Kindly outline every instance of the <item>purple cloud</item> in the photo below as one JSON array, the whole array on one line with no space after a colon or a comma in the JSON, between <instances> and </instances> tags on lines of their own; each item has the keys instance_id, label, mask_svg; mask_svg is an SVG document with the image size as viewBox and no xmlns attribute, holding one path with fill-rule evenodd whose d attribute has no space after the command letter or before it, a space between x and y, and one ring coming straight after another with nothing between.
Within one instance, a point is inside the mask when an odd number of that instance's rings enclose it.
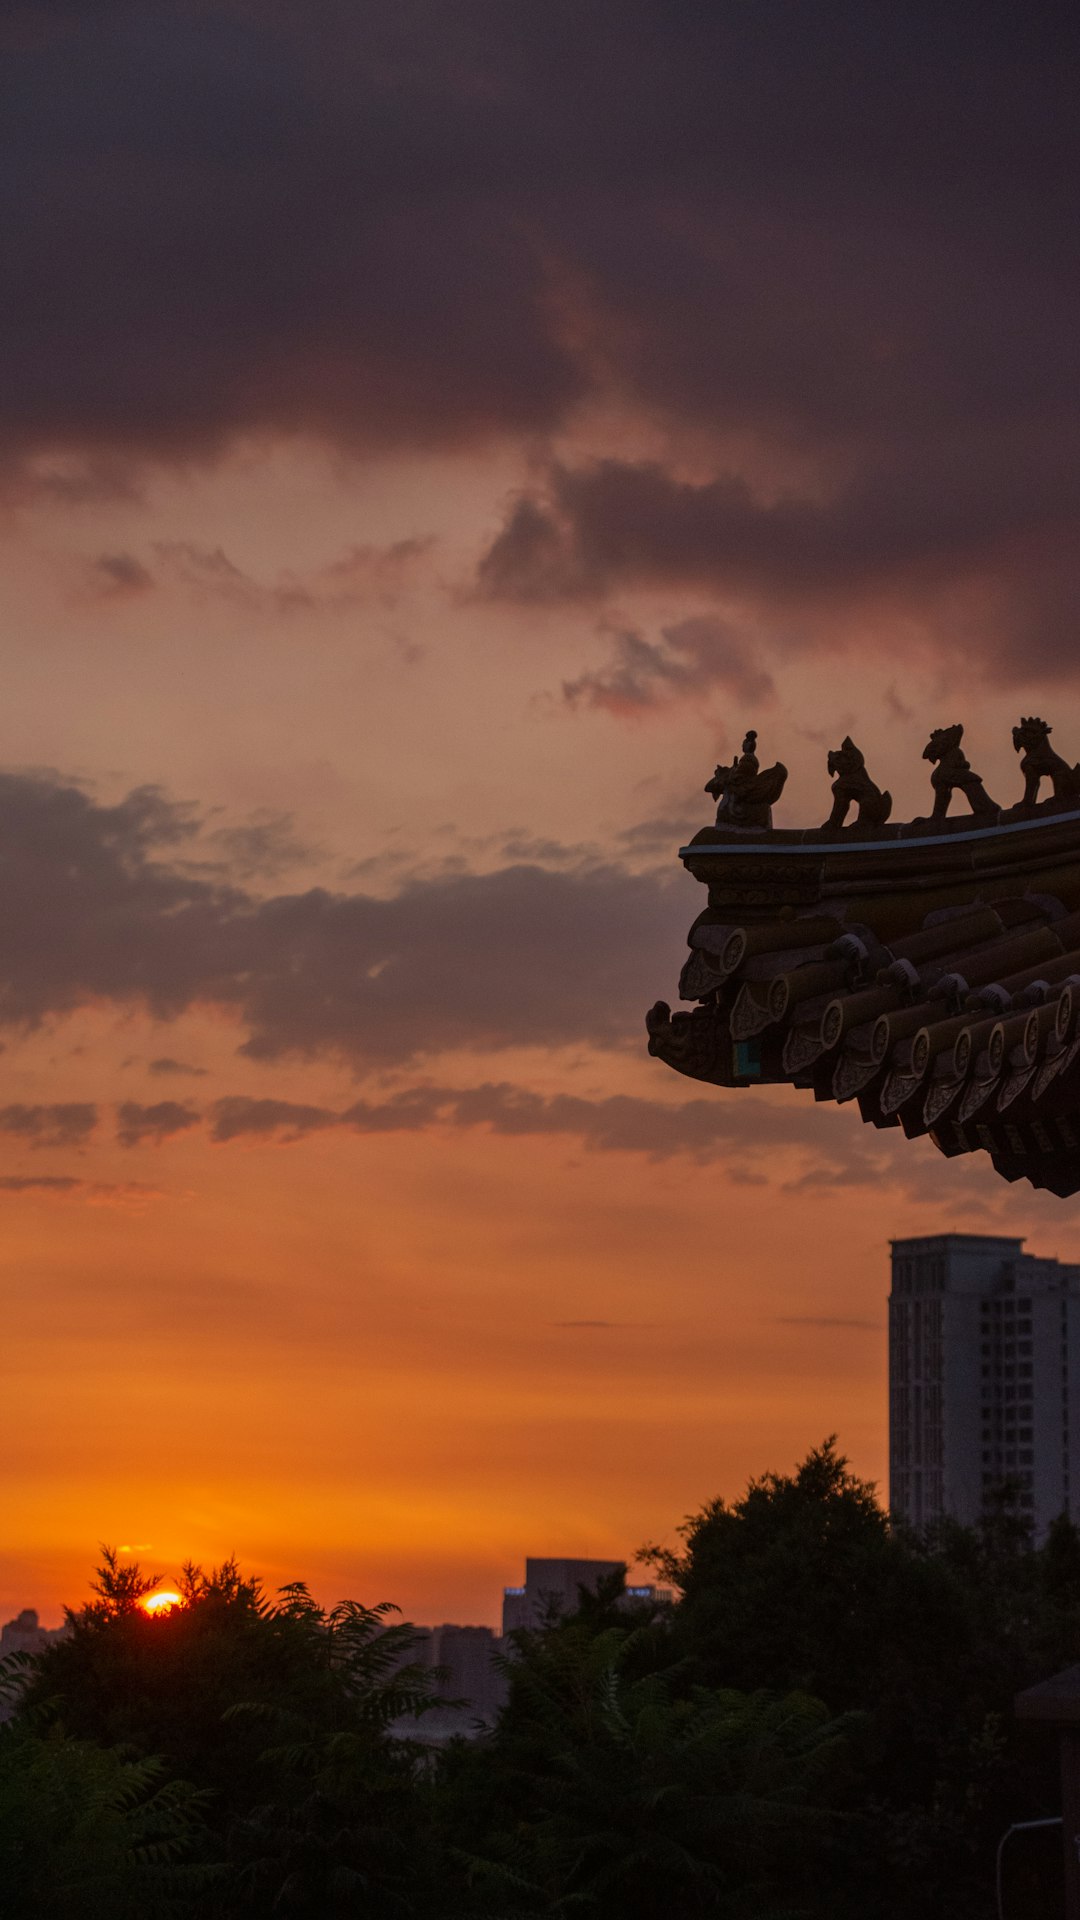
<instances>
[{"instance_id":1,"label":"purple cloud","mask_svg":"<svg viewBox=\"0 0 1080 1920\"><path fill-rule=\"evenodd\" d=\"M351 8L25 3L0 26L14 87L1 138L7 272L21 291L0 325L4 372L0 420L9 472L73 505L130 486L130 463L206 455L254 433L314 436L350 449L476 447L512 437L532 450L560 432L599 435L598 418L642 419L694 458L694 475L622 458L553 470L549 487L518 500L481 570L487 592L532 600L602 593L645 576L752 595L810 596L965 584L976 569L995 610L987 646L1002 677L1032 657L1067 672L1077 581L1074 183L1080 163L1070 31L1052 10L981 9L977 35L965 15L924 4L873 10L772 0L742 11L678 0L600 0L591 8L492 9L485 0ZM140 587L142 562L117 553L98 563L115 591ZM245 590L219 564L202 578L215 591Z\"/></svg>"},{"instance_id":2,"label":"purple cloud","mask_svg":"<svg viewBox=\"0 0 1080 1920\"><path fill-rule=\"evenodd\" d=\"M28 1027L91 1002L141 1005L163 1020L197 1006L226 1008L240 1017L244 1051L255 1059L331 1054L359 1063L392 1064L461 1045L486 1050L515 1045L589 1041L604 1047L637 1045L642 1007L671 969L671 940L680 941L687 903L677 877L645 875L586 861L559 871L528 863L407 882L390 898L320 889L265 896L209 878L185 857L198 824L189 809L172 806L158 793L142 790L111 808L58 780L0 773L0 855L5 871L5 914L0 925L0 1024Z\"/></svg>"},{"instance_id":3,"label":"purple cloud","mask_svg":"<svg viewBox=\"0 0 1080 1920\"><path fill-rule=\"evenodd\" d=\"M164 1101L149 1105L128 1101L117 1106L117 1140L121 1145L129 1147L140 1145L148 1141L156 1145L177 1134L198 1125L201 1117L199 1110L174 1101Z\"/></svg>"},{"instance_id":4,"label":"purple cloud","mask_svg":"<svg viewBox=\"0 0 1080 1920\"><path fill-rule=\"evenodd\" d=\"M15 1136L35 1148L81 1146L95 1129L98 1116L96 1107L90 1103L70 1102L39 1105L12 1104L0 1107L0 1132Z\"/></svg>"},{"instance_id":5,"label":"purple cloud","mask_svg":"<svg viewBox=\"0 0 1080 1920\"><path fill-rule=\"evenodd\" d=\"M617 716L636 716L681 699L699 699L715 689L723 691L749 708L765 707L776 697L773 682L747 643L712 616L694 616L663 630L662 644L650 642L632 630L616 633L607 666L562 684L565 702L606 710Z\"/></svg>"}]
</instances>

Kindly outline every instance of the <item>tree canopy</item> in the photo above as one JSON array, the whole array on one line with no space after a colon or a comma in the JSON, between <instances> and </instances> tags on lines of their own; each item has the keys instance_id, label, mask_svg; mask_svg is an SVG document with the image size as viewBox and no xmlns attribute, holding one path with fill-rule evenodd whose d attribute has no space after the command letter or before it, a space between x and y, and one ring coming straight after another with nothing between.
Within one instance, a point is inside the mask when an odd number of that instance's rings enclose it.
<instances>
[{"instance_id":1,"label":"tree canopy","mask_svg":"<svg viewBox=\"0 0 1080 1920\"><path fill-rule=\"evenodd\" d=\"M977 1920L990 1909L995 1844L1012 1821L1054 1815L1060 1807L1052 1747L1013 1725L1014 1692L1070 1664L1080 1643L1080 1533L1064 1516L1036 1547L1005 1493L975 1529L946 1524L927 1538L897 1528L830 1439L789 1474L763 1474L736 1501L712 1500L682 1526L679 1548L645 1550L678 1596L674 1607L627 1597L621 1576L604 1582L572 1615L515 1635L505 1653L508 1701L490 1733L435 1748L420 1739L434 1676L416 1662L415 1630L384 1605L320 1607L299 1582L271 1597L232 1561L209 1572L189 1564L177 1579L181 1604L150 1618L143 1604L155 1583L106 1549L87 1604L68 1613L69 1634L12 1672L14 1712L0 1730L0 1906L76 1920L133 1914L422 1917L426 1920L509 1920L520 1914L646 1920L663 1911L744 1920ZM1005 1884L1016 1920L1055 1913L1056 1839L1014 1850Z\"/></svg>"}]
</instances>

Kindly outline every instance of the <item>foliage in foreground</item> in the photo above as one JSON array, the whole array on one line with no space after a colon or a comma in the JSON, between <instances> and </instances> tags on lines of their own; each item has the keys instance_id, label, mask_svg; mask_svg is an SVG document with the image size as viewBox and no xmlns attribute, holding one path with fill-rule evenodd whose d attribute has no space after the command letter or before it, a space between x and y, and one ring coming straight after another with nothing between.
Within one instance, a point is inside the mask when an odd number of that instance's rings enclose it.
<instances>
[{"instance_id":1,"label":"foliage in foreground","mask_svg":"<svg viewBox=\"0 0 1080 1920\"><path fill-rule=\"evenodd\" d=\"M676 1669L651 1670L656 1639L649 1627L597 1622L587 1616L541 1634L522 1636L509 1705L494 1739L456 1752L444 1766L440 1811L449 1848L457 1835L472 1835L472 1849L458 1848L473 1900L467 1912L619 1915L644 1920L669 1910L687 1916L714 1914L758 1920L809 1910L800 1896L810 1861L825 1859L834 1822L829 1808L844 1767L845 1730L812 1698L681 1686Z\"/></svg>"},{"instance_id":2,"label":"foliage in foreground","mask_svg":"<svg viewBox=\"0 0 1080 1920\"><path fill-rule=\"evenodd\" d=\"M164 1779L165 1763L159 1759L125 1759L118 1751L64 1736L58 1729L38 1734L27 1717L4 1729L0 1738L0 1870L4 1912L71 1920L139 1920L146 1915L187 1915L201 1910L201 1899L212 1894L217 1874L190 1861L203 1835L202 1796L184 1782Z\"/></svg>"},{"instance_id":3,"label":"foliage in foreground","mask_svg":"<svg viewBox=\"0 0 1080 1920\"><path fill-rule=\"evenodd\" d=\"M1064 1519L1036 1551L1006 1500L976 1530L949 1526L923 1541L891 1527L869 1488L826 1443L789 1476L766 1475L736 1503L713 1502L685 1524L679 1551L652 1550L656 1567L680 1592L674 1610L627 1603L614 1581L569 1619L514 1637L508 1703L492 1735L436 1753L405 1734L423 1720L432 1676L412 1663L413 1630L352 1602L324 1612L298 1584L270 1599L234 1565L183 1573L184 1606L151 1620L140 1606L150 1584L107 1552L90 1604L69 1616L71 1634L28 1665L12 1720L0 1728L0 1909L82 1920L108 1914L334 1917L508 1920L527 1915L647 1920L664 1911L734 1920L904 1920L912 1913L968 1920L991 1909L994 1846L1007 1824L1059 1811L1052 1746L1017 1731L1010 1717L1014 1692L1073 1662L1080 1651L1080 1534ZM1055 1912L1054 1848L1034 1845L1010 1866L1010 1910L1030 1920Z\"/></svg>"}]
</instances>

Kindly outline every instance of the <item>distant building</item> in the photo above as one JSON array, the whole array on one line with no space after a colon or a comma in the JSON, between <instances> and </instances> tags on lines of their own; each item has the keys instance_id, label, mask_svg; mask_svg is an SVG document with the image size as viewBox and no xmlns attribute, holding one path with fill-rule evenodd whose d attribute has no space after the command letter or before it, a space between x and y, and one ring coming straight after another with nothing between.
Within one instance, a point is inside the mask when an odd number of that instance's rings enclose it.
<instances>
[{"instance_id":1,"label":"distant building","mask_svg":"<svg viewBox=\"0 0 1080 1920\"><path fill-rule=\"evenodd\" d=\"M506 1697L506 1682L498 1663L501 1648L498 1636L487 1626L458 1625L447 1623L433 1629L433 1664L445 1670L444 1690L449 1698L464 1698L469 1704L473 1716L489 1724L493 1723Z\"/></svg>"},{"instance_id":2,"label":"distant building","mask_svg":"<svg viewBox=\"0 0 1080 1920\"><path fill-rule=\"evenodd\" d=\"M500 1663L503 1643L491 1627L446 1623L432 1627L414 1627L412 1644L402 1651L396 1665L414 1664L432 1673L428 1688L443 1704L434 1705L418 1719L402 1715L392 1725L396 1735L437 1745L454 1737L472 1738L493 1725L507 1697L508 1685Z\"/></svg>"},{"instance_id":3,"label":"distant building","mask_svg":"<svg viewBox=\"0 0 1080 1920\"><path fill-rule=\"evenodd\" d=\"M525 1586L504 1588L503 1601L503 1637L522 1627L533 1628L543 1625L551 1615L568 1615L577 1611L582 1590L594 1594L602 1581L621 1571L623 1562L550 1558L528 1558L526 1562ZM626 1588L625 1601L656 1600L668 1603L672 1598L670 1590L647 1585Z\"/></svg>"},{"instance_id":4,"label":"distant building","mask_svg":"<svg viewBox=\"0 0 1080 1920\"><path fill-rule=\"evenodd\" d=\"M32 1655L40 1652L51 1643L67 1636L70 1630L66 1624L58 1628L48 1629L41 1626L37 1610L26 1607L13 1619L0 1627L0 1667L9 1657L19 1655ZM0 1723L10 1718L15 1710L14 1698L10 1691L5 1690L0 1696Z\"/></svg>"},{"instance_id":5,"label":"distant building","mask_svg":"<svg viewBox=\"0 0 1080 1920\"><path fill-rule=\"evenodd\" d=\"M437 1745L454 1737L472 1738L493 1725L507 1699L509 1683L504 1663L515 1652L509 1636L519 1627L541 1627L550 1617L571 1614L579 1608L581 1589L594 1593L603 1578L621 1571L621 1562L562 1559L527 1559L525 1586L504 1588L502 1636L488 1627L451 1624L413 1628L412 1647L401 1653L398 1664L414 1663L422 1668L441 1670L431 1684L444 1703L433 1707L418 1720L403 1716L393 1723L393 1733ZM626 1587L622 1604L646 1601L671 1602L671 1590L647 1585Z\"/></svg>"},{"instance_id":6,"label":"distant building","mask_svg":"<svg viewBox=\"0 0 1080 1920\"><path fill-rule=\"evenodd\" d=\"M443 1703L429 1709L420 1719L402 1715L392 1725L397 1736L437 1745L455 1736L470 1738L494 1724L507 1695L507 1683L498 1661L504 1644L491 1627L446 1623L432 1627L411 1627L412 1643L400 1651L394 1667L412 1664L432 1672L428 1687Z\"/></svg>"},{"instance_id":7,"label":"distant building","mask_svg":"<svg viewBox=\"0 0 1080 1920\"><path fill-rule=\"evenodd\" d=\"M895 1513L920 1530L946 1514L970 1524L1005 1482L1017 1487L1019 1508L1041 1539L1052 1520L1080 1499L1080 1268L1023 1253L1022 1239L948 1234L893 1241L889 1326L890 1505Z\"/></svg>"},{"instance_id":8,"label":"distant building","mask_svg":"<svg viewBox=\"0 0 1080 1920\"><path fill-rule=\"evenodd\" d=\"M0 1660L12 1653L32 1654L40 1651L51 1642L66 1636L68 1629L65 1625L55 1629L41 1627L37 1610L27 1607L0 1629Z\"/></svg>"}]
</instances>

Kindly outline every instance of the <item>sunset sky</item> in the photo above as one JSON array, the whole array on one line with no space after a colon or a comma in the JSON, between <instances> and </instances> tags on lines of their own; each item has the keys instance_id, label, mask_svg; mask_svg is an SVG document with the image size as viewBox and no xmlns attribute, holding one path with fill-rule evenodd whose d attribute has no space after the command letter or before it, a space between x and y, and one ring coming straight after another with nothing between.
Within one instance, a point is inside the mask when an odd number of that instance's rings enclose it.
<instances>
[{"instance_id":1,"label":"sunset sky","mask_svg":"<svg viewBox=\"0 0 1080 1920\"><path fill-rule=\"evenodd\" d=\"M927 731L962 719L972 762L1004 804L1021 791L1008 731L1021 713L1044 713L1070 762L1080 756L1076 26L1066 9L680 0L370 0L27 2L4 9L4 300L0 322L0 586L5 665L0 716L0 1447L0 1616L82 1600L99 1540L130 1548L152 1572L235 1554L271 1584L304 1576L321 1598L395 1599L414 1619L492 1621L526 1554L629 1557L707 1499L796 1460L833 1429L860 1472L885 1478L884 1328L888 1237L954 1228L1027 1235L1032 1250L1080 1260L1079 1205L1002 1184L983 1154L958 1163L791 1092L726 1094L681 1079L645 1053L644 1010L675 995L688 926L705 901L675 851L711 814L702 785L751 724L791 773L778 821L812 825L829 811L825 753L850 730L903 818L927 808Z\"/></svg>"}]
</instances>

